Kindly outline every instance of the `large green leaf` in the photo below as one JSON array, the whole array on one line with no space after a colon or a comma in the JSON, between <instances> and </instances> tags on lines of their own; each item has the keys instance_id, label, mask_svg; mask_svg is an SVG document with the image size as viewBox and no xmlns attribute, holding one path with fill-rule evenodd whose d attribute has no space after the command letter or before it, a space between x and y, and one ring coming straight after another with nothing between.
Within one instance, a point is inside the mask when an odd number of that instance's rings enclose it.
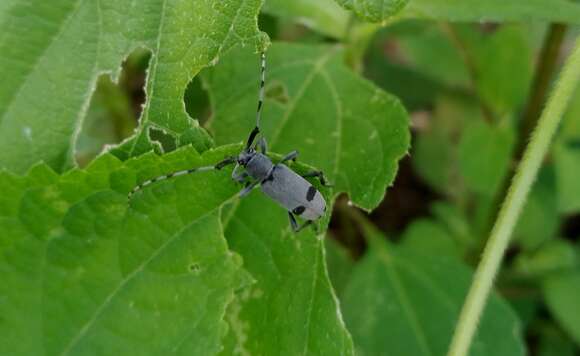
<instances>
[{"instance_id":1,"label":"large green leaf","mask_svg":"<svg viewBox=\"0 0 580 356\"><path fill-rule=\"evenodd\" d=\"M127 201L126 193L135 183L162 173L212 163L238 150L239 145L208 151L201 157L191 148L182 149L162 158L150 154L122 163L111 155L103 155L84 171L74 170L60 177L44 165L36 167L25 178L2 173L0 180L3 193L0 221L1 240L0 271L3 281L0 285L0 343L6 355L69 355L168 354L201 355L218 353L225 331L224 315L226 307L234 297L234 291L249 282L248 276L241 267L241 259L227 249L220 217L220 207L234 196L238 188L231 180L227 171L202 173L178 178L151 186Z\"/></svg>"},{"instance_id":2,"label":"large green leaf","mask_svg":"<svg viewBox=\"0 0 580 356\"><path fill-rule=\"evenodd\" d=\"M103 73L111 73L117 79L122 61L132 49L143 47L152 51L153 55L148 73L146 93L147 99L136 138L126 142L117 154L126 158L151 149L147 134L150 126L158 127L174 135L179 144L187 143L193 132L198 139L206 136L184 111L182 98L187 84L193 76L236 43L263 45L264 40L257 29L257 14L262 0L189 1L183 0L147 0L143 1L115 0L60 0L50 1L35 0L23 2L10 2L0 7L0 53L0 67L2 80L0 84L0 166L22 173L37 161L43 160L59 172L72 164L76 131L80 127L98 76Z\"/></svg>"},{"instance_id":3,"label":"large green leaf","mask_svg":"<svg viewBox=\"0 0 580 356\"><path fill-rule=\"evenodd\" d=\"M296 149L300 151L300 159L324 170L336 189L327 195L328 204L339 191L348 192L354 202L370 210L382 200L386 187L393 179L399 158L404 154L409 143L406 113L397 100L353 74L342 63L339 48L324 46L305 46L274 44L268 52L266 97L261 127L273 151L283 153ZM290 354L352 354L352 344L345 328L327 275L322 241L309 231L296 235L290 232L287 213L259 194L254 194L226 214L226 236L232 249L243 256L246 268L256 280L250 291L240 297L231 323L230 347L253 354L271 354L283 349ZM243 140L253 127L258 86L256 79L258 57L239 48L224 58L220 65L203 76L215 109L211 124L217 143Z\"/></svg>"},{"instance_id":4,"label":"large green leaf","mask_svg":"<svg viewBox=\"0 0 580 356\"><path fill-rule=\"evenodd\" d=\"M256 192L242 201L225 216L225 234L232 250L244 257L244 266L257 281L240 294L228 314L233 350L242 350L251 355L273 355L282 353L289 355L353 355L352 340L343 323L340 309L326 270L323 235L316 236L310 229L298 234L292 232L289 225L287 213L263 195ZM225 349L224 355L232 354L231 349Z\"/></svg>"},{"instance_id":5,"label":"large green leaf","mask_svg":"<svg viewBox=\"0 0 580 356\"><path fill-rule=\"evenodd\" d=\"M392 247L384 242L384 236L374 235L370 250L354 268L349 282L341 298L346 323L353 336L358 355L444 355L451 339L459 312L471 281L471 272L454 258L447 258L430 253L423 254ZM519 322L516 316L506 303L496 296L492 296L488 303L471 350L470 355L523 355L524 351Z\"/></svg>"},{"instance_id":6,"label":"large green leaf","mask_svg":"<svg viewBox=\"0 0 580 356\"><path fill-rule=\"evenodd\" d=\"M268 52L266 99L261 123L263 132L272 150L282 154L298 148L300 160L323 170L335 189L334 193L347 192L354 203L366 209L372 209L382 200L387 186L391 183L395 175L398 161L407 151L409 144L408 120L406 112L398 100L351 72L343 63L340 47L274 44ZM258 89L257 76L258 58L248 50L236 49L223 59L220 65L203 77L209 89L215 112L210 126L217 143L235 142L245 139L255 124L255 109Z\"/></svg>"}]
</instances>

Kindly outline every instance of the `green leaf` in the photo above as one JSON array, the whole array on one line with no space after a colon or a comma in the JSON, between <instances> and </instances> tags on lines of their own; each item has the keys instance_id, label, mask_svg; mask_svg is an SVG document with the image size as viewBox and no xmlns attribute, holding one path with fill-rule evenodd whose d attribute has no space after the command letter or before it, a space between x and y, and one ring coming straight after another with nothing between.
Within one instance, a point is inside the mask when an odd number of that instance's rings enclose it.
<instances>
[{"instance_id":1,"label":"green leaf","mask_svg":"<svg viewBox=\"0 0 580 356\"><path fill-rule=\"evenodd\" d=\"M438 255L454 257L459 255L458 247L450 234L442 224L436 221L429 219L417 219L408 226L401 237L401 245L411 250L427 254L436 250Z\"/></svg>"},{"instance_id":2,"label":"green leaf","mask_svg":"<svg viewBox=\"0 0 580 356\"><path fill-rule=\"evenodd\" d=\"M316 236L309 228L298 234L292 232L289 225L287 212L277 206L269 198L254 191L250 196L243 199L224 216L225 232L230 248L244 258L244 266L257 282L241 292L227 316L230 324L229 349L224 350L223 355L230 355L236 350L243 354L258 355L274 355L282 352L289 355L306 354L339 355L353 355L352 340L342 320L341 312L327 273L322 235Z\"/></svg>"},{"instance_id":3,"label":"green leaf","mask_svg":"<svg viewBox=\"0 0 580 356\"><path fill-rule=\"evenodd\" d=\"M563 336L559 330L550 330L542 333L538 349L539 349L538 354L540 356L574 356L576 349L572 341L564 335Z\"/></svg>"},{"instance_id":4,"label":"green leaf","mask_svg":"<svg viewBox=\"0 0 580 356\"><path fill-rule=\"evenodd\" d=\"M566 273L561 273L547 279L543 284L543 291L546 302L551 312L559 323L575 341L577 345L580 345L580 313L578 309L578 295L580 295L580 271L576 270L575 271Z\"/></svg>"},{"instance_id":5,"label":"green leaf","mask_svg":"<svg viewBox=\"0 0 580 356\"><path fill-rule=\"evenodd\" d=\"M578 179L580 172L580 149L573 146L557 142L553 148L555 169L557 180L557 187L559 202L559 210L564 213L574 213L580 211L580 184L578 184Z\"/></svg>"},{"instance_id":6,"label":"green leaf","mask_svg":"<svg viewBox=\"0 0 580 356\"><path fill-rule=\"evenodd\" d=\"M571 102L562 124L562 128L558 135L553 147L552 152L554 159L554 163L557 187L557 192L559 207L559 211L568 214L580 211L580 186L578 183L578 177L580 173L580 120L577 119L580 117L580 89L576 89L574 98Z\"/></svg>"},{"instance_id":7,"label":"green leaf","mask_svg":"<svg viewBox=\"0 0 580 356\"><path fill-rule=\"evenodd\" d=\"M307 0L266 0L263 11L281 18L294 20L308 27L334 38L341 38L345 36L348 20L348 12L338 6L334 0L319 0L315 1Z\"/></svg>"},{"instance_id":8,"label":"green leaf","mask_svg":"<svg viewBox=\"0 0 580 356\"><path fill-rule=\"evenodd\" d=\"M492 126L480 121L467 126L464 132L459 145L459 169L467 187L474 192L489 197L493 196L494 192L498 189L508 171L511 151L514 143L514 135L512 130L507 127Z\"/></svg>"},{"instance_id":9,"label":"green leaf","mask_svg":"<svg viewBox=\"0 0 580 356\"><path fill-rule=\"evenodd\" d=\"M230 179L228 170L184 176L150 186L127 201L127 193L135 183L163 173L212 163L240 149L238 145L207 151L202 157L189 147L161 157L150 154L122 163L111 155L103 155L84 170L73 170L59 177L44 165L34 168L27 176L19 177L4 173L0 175L4 207L0 217L1 245L0 266L3 282L0 286L0 343L5 353L10 355L179 354L215 354L221 349L221 339L225 334L224 313L236 290L247 283L249 277L241 267L241 259L228 250L220 217L220 207L235 196L238 188Z\"/></svg>"},{"instance_id":10,"label":"green leaf","mask_svg":"<svg viewBox=\"0 0 580 356\"><path fill-rule=\"evenodd\" d=\"M347 192L354 203L366 209L373 209L383 199L386 187L391 183L395 175L398 161L407 151L409 144L408 117L398 100L351 72L342 62L341 51L339 47L274 44L268 52L268 60L266 86L266 101L260 127L272 151L283 153L296 149L300 152L299 159L324 171L329 180L335 187L334 193ZM255 124L255 110L258 86L256 79L258 58L248 50L236 49L223 59L220 65L203 77L208 87L214 108L214 117L210 127L218 144L244 140Z\"/></svg>"},{"instance_id":11,"label":"green leaf","mask_svg":"<svg viewBox=\"0 0 580 356\"><path fill-rule=\"evenodd\" d=\"M328 268L328 273L333 287L337 294L340 294L346 285L352 271L354 265L354 261L349 251L334 239L327 236L325 239L325 247L326 261Z\"/></svg>"},{"instance_id":12,"label":"green leaf","mask_svg":"<svg viewBox=\"0 0 580 356\"><path fill-rule=\"evenodd\" d=\"M274 44L268 52L266 99L261 127L272 151L285 153L298 148L301 160L322 169L337 190L326 195L329 206L337 192L347 191L354 202L370 210L382 200L386 187L394 177L398 159L405 153L409 142L406 113L397 100L353 74L343 65L340 48L335 47ZM331 354L352 354L352 342L342 322L338 305L327 275L322 241L307 230L297 236L290 232L287 213L261 194L253 194L225 215L226 235L231 248L244 258L246 268L257 281L250 289L239 297L235 317L229 319L232 331L228 338L231 349L244 350L251 354L271 354L283 349L290 354L314 353ZM258 86L256 79L259 58L249 51L238 49L222 59L220 65L203 75L215 111L211 125L217 143L244 140L255 124L255 109ZM285 315L282 319L271 320L274 315Z\"/></svg>"},{"instance_id":13,"label":"green leaf","mask_svg":"<svg viewBox=\"0 0 580 356\"><path fill-rule=\"evenodd\" d=\"M124 158L151 150L148 136L148 127L158 127L173 135L181 145L191 142L184 133L194 130L199 138L208 136L186 114L183 107L183 94L187 84L200 70L236 44L253 44L262 47L265 40L257 28L257 15L262 0L188 1L147 0L143 1L115 0L83 1L58 0L47 3L41 0L24 2L10 2L0 8L0 31L3 35L0 44L2 76L0 83L0 166L22 173L39 160L43 160L59 172L73 164L74 145L77 128L81 125L99 74L111 73L114 79L118 77L122 60L135 48L144 47L153 53L148 73L146 93L147 98L136 137L123 145L116 153Z\"/></svg>"},{"instance_id":14,"label":"green leaf","mask_svg":"<svg viewBox=\"0 0 580 356\"><path fill-rule=\"evenodd\" d=\"M407 4L410 0L334 0L345 8L351 10L358 16L370 22L381 22L386 20L400 12Z\"/></svg>"},{"instance_id":15,"label":"green leaf","mask_svg":"<svg viewBox=\"0 0 580 356\"><path fill-rule=\"evenodd\" d=\"M532 66L533 60L532 51L528 43L529 31L529 26L519 25L503 25L491 35L481 38L474 36L467 42L469 47L473 47L473 54L475 69L475 85L481 99L491 107L501 119L503 115L515 113L524 103L531 81L533 70ZM474 32L472 27L469 27L470 32Z\"/></svg>"},{"instance_id":16,"label":"green leaf","mask_svg":"<svg viewBox=\"0 0 580 356\"><path fill-rule=\"evenodd\" d=\"M436 100L434 113L424 127L419 129L412 154L414 168L424 180L427 183L437 191L454 198L461 199L465 194L465 184L462 178L458 161L461 147L460 142L461 136L465 134L465 128L469 123L482 121L481 109L473 101L454 95L442 95Z\"/></svg>"},{"instance_id":17,"label":"green leaf","mask_svg":"<svg viewBox=\"0 0 580 356\"><path fill-rule=\"evenodd\" d=\"M439 126L435 126L428 130L418 133L412 153L413 159L413 167L424 181L435 190L445 193L451 192L455 187L450 184L452 180L456 163L456 147L443 129Z\"/></svg>"},{"instance_id":18,"label":"green leaf","mask_svg":"<svg viewBox=\"0 0 580 356\"><path fill-rule=\"evenodd\" d=\"M412 0L399 16L406 18L422 18L461 22L500 22L529 21L533 20L576 24L580 24L580 5L566 0L551 0L548 7L545 0L512 0L508 2L501 0Z\"/></svg>"},{"instance_id":19,"label":"green leaf","mask_svg":"<svg viewBox=\"0 0 580 356\"><path fill-rule=\"evenodd\" d=\"M459 87L464 88L468 88L470 84L469 72L461 52L457 49L456 45L451 39L449 35L440 24L422 21L405 21L388 29L388 31L397 31L397 27L402 28L403 33L394 32L398 35L394 38L399 46L400 54L409 64L409 65L430 78L453 88Z\"/></svg>"},{"instance_id":20,"label":"green leaf","mask_svg":"<svg viewBox=\"0 0 580 356\"><path fill-rule=\"evenodd\" d=\"M426 255L399 248L392 248L378 237L374 246L354 268L351 279L341 299L346 323L353 336L358 355L444 355L449 345L458 315L471 280L471 272L457 261L432 254ZM488 304L471 351L470 355L524 355L524 350L520 327L517 317L505 302L496 296L492 296Z\"/></svg>"},{"instance_id":21,"label":"green leaf","mask_svg":"<svg viewBox=\"0 0 580 356\"><path fill-rule=\"evenodd\" d=\"M558 213L558 199L552 171L546 166L541 172L530 193L514 232L514 240L522 247L527 250L535 249L543 243L552 238L556 237L560 222L560 217Z\"/></svg>"},{"instance_id":22,"label":"green leaf","mask_svg":"<svg viewBox=\"0 0 580 356\"><path fill-rule=\"evenodd\" d=\"M528 276L544 276L550 273L565 271L574 268L578 263L575 249L572 244L565 240L559 239L555 239L544 244L535 251L530 252L518 255L515 261L515 270L518 272Z\"/></svg>"}]
</instances>

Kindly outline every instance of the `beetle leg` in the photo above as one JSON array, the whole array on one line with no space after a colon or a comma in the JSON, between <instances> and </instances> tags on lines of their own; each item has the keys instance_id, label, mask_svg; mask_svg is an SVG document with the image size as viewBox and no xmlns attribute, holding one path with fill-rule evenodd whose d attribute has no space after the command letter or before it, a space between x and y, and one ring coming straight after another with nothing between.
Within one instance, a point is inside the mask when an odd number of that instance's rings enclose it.
<instances>
[{"instance_id":1,"label":"beetle leg","mask_svg":"<svg viewBox=\"0 0 580 356\"><path fill-rule=\"evenodd\" d=\"M326 187L331 187L334 185L329 184L326 180L324 175L322 171L318 171L314 170L316 171L311 171L306 173L301 176L305 178L310 177L317 177L322 185Z\"/></svg>"},{"instance_id":2,"label":"beetle leg","mask_svg":"<svg viewBox=\"0 0 580 356\"><path fill-rule=\"evenodd\" d=\"M237 163L232 172L231 178L235 181L239 183L244 183L248 177L250 175L245 171L243 171L239 173L238 172L240 165L238 164Z\"/></svg>"},{"instance_id":3,"label":"beetle leg","mask_svg":"<svg viewBox=\"0 0 580 356\"><path fill-rule=\"evenodd\" d=\"M245 188L240 191L239 195L240 199L242 197L244 197L250 193L259 183L259 181L256 181L252 182L248 182L245 187Z\"/></svg>"},{"instance_id":4,"label":"beetle leg","mask_svg":"<svg viewBox=\"0 0 580 356\"><path fill-rule=\"evenodd\" d=\"M250 175L246 172L244 171L240 173L235 175L232 175L232 179L237 182L240 183L244 183L249 176Z\"/></svg>"},{"instance_id":5,"label":"beetle leg","mask_svg":"<svg viewBox=\"0 0 580 356\"><path fill-rule=\"evenodd\" d=\"M287 161L291 160L295 162L299 154L297 150L293 150L293 151L284 156L278 164L281 164Z\"/></svg>"},{"instance_id":6,"label":"beetle leg","mask_svg":"<svg viewBox=\"0 0 580 356\"><path fill-rule=\"evenodd\" d=\"M293 214L293 213L289 211L288 214L290 222L291 227L293 231L293 232L297 233L299 232L308 226L312 226L316 234L318 231L316 225L310 220L306 221L306 222L299 226L296 219Z\"/></svg>"},{"instance_id":7,"label":"beetle leg","mask_svg":"<svg viewBox=\"0 0 580 356\"><path fill-rule=\"evenodd\" d=\"M291 227L294 232L297 232L299 229L299 227L295 217L294 216L291 212L288 212L288 214L290 222Z\"/></svg>"}]
</instances>

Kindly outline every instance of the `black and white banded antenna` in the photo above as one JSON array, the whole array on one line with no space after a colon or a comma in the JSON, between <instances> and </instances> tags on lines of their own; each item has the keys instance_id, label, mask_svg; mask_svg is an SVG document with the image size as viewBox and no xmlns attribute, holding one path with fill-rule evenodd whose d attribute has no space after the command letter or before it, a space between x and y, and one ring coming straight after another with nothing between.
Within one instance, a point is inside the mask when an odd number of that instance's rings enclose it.
<instances>
[{"instance_id":1,"label":"black and white banded antenna","mask_svg":"<svg viewBox=\"0 0 580 356\"><path fill-rule=\"evenodd\" d=\"M135 187L129 192L128 196L129 200L133 195L147 186L154 183L176 177L189 174L214 170L220 170L227 165L238 162L236 157L229 157L213 166L205 166L173 172L166 175L159 176L145 181ZM261 52L260 77L257 112L256 115L256 126L250 134L246 148L246 151L249 150L256 136L260 131L259 129L262 110L264 99L265 75L266 67L266 57L265 52ZM234 172L238 169L237 163Z\"/></svg>"},{"instance_id":2,"label":"black and white banded antenna","mask_svg":"<svg viewBox=\"0 0 580 356\"><path fill-rule=\"evenodd\" d=\"M256 124L254 128L250 134L246 146L246 151L250 148L255 138L260 131L260 122L264 100L265 85L266 65L266 56L265 52L261 52L261 67L259 91L258 98L258 102L256 116Z\"/></svg>"},{"instance_id":3,"label":"black and white banded antenna","mask_svg":"<svg viewBox=\"0 0 580 356\"><path fill-rule=\"evenodd\" d=\"M133 195L147 186L154 183L176 177L180 176L194 173L203 172L222 169L225 166L236 161L234 157L230 157L226 159L213 166L205 166L183 170L173 172L168 174L155 177L151 179L145 181L135 187L129 192L128 196L129 200Z\"/></svg>"}]
</instances>

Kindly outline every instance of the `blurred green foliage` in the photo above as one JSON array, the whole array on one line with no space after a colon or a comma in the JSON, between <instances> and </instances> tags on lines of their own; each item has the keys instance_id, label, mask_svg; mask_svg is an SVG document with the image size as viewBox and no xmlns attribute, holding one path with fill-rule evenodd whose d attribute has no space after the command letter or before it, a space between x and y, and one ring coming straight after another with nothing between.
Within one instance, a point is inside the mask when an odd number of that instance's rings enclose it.
<instances>
[{"instance_id":1,"label":"blurred green foliage","mask_svg":"<svg viewBox=\"0 0 580 356\"><path fill-rule=\"evenodd\" d=\"M445 355L464 295L526 138L524 126L537 118L550 86L580 21L580 4L565 0L484 0L350 0L180 1L108 1L75 3L7 0L0 3L0 165L0 270L4 280L0 289L0 345L9 355L109 355L137 351L141 354L279 354ZM573 355L580 352L580 263L580 87L527 201L471 351L471 355ZM216 176L189 176L155 186L127 206L124 195L137 183L172 170L216 162L227 154L235 154L254 122L258 72L256 50L269 44L262 30L270 36L263 131L276 154L299 148L302 162L325 170L335 187L323 192L334 211L321 222L326 242L309 230L297 236L289 232L285 213L257 193L242 201L232 199L237 188L224 171ZM561 42L550 36L554 23L561 23L568 34ZM398 227L384 233L376 229L395 220ZM419 201L401 187L421 192ZM537 84L544 75L549 85Z\"/></svg>"}]
</instances>

